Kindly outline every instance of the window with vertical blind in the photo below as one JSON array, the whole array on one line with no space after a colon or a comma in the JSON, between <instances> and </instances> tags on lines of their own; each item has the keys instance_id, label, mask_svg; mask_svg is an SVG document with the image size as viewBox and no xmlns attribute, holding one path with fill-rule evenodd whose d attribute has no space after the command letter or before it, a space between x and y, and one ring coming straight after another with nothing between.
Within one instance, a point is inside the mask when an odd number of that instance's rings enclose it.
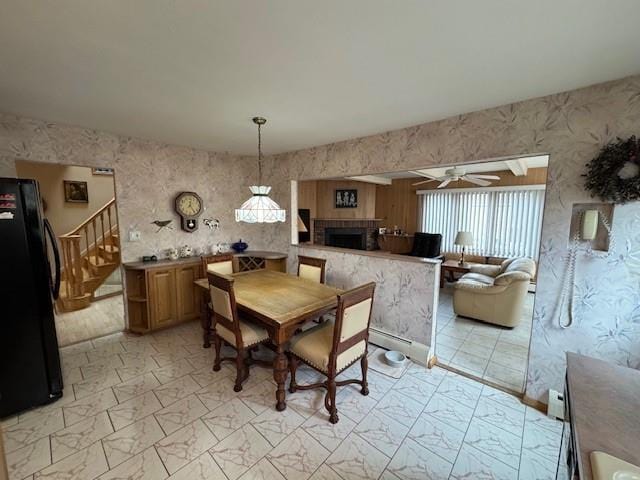
<instances>
[{"instance_id":1,"label":"window with vertical blind","mask_svg":"<svg viewBox=\"0 0 640 480\"><path fill-rule=\"evenodd\" d=\"M544 184L522 187L495 187L471 189L426 190L417 192L420 196L420 226L422 232L441 233L443 237L442 250L449 252L459 252L462 248L453 244L457 231L471 231L474 238L474 245L465 249L467 253L485 256L507 257L526 256L537 260L539 253L545 190Z\"/></svg>"}]
</instances>

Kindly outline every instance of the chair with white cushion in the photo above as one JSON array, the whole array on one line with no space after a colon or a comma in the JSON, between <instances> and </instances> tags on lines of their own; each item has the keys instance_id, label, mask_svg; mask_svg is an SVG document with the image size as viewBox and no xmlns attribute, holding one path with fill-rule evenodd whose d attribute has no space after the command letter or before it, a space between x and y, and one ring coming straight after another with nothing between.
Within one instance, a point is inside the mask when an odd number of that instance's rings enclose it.
<instances>
[{"instance_id":1,"label":"chair with white cushion","mask_svg":"<svg viewBox=\"0 0 640 480\"><path fill-rule=\"evenodd\" d=\"M326 388L325 406L330 415L329 421L335 424L339 421L336 404L336 387L356 383L361 385L361 395L368 395L367 372L367 355L370 320L375 287L375 283L369 283L339 295L335 322L328 321L293 337L290 346L290 369L291 375L290 392L315 388ZM327 381L306 385L296 385L296 371L300 360L326 376ZM337 375L359 360L361 364L362 380L356 379L336 381Z\"/></svg>"},{"instance_id":2,"label":"chair with white cushion","mask_svg":"<svg viewBox=\"0 0 640 480\"><path fill-rule=\"evenodd\" d=\"M238 392L242 390L242 383L249 377L249 365L253 363L263 364L271 368L271 363L252 359L251 350L269 340L267 331L263 328L244 319L240 318L237 309L233 285L235 280L229 276L213 273L207 273L213 312L213 331L215 351L214 371L219 371L221 362L229 360L236 362L236 379L234 387L234 391ZM236 349L236 357L220 357L221 349L223 342Z\"/></svg>"},{"instance_id":3,"label":"chair with white cushion","mask_svg":"<svg viewBox=\"0 0 640 480\"><path fill-rule=\"evenodd\" d=\"M233 254L230 253L226 254L219 254L204 256L201 257L204 273L206 274L210 272L226 275L231 275L234 273L233 262Z\"/></svg>"},{"instance_id":4,"label":"chair with white cushion","mask_svg":"<svg viewBox=\"0 0 640 480\"><path fill-rule=\"evenodd\" d=\"M301 278L324 284L325 282L325 273L326 259L303 256L299 255L298 258L298 276Z\"/></svg>"}]
</instances>

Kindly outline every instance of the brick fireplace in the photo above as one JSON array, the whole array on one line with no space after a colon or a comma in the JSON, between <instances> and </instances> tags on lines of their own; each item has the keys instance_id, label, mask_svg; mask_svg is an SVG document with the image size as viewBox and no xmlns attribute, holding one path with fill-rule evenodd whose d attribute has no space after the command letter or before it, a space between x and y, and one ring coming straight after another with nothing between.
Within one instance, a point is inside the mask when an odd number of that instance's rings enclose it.
<instances>
[{"instance_id":1,"label":"brick fireplace","mask_svg":"<svg viewBox=\"0 0 640 480\"><path fill-rule=\"evenodd\" d=\"M377 247L377 232L380 220L371 219L353 220L336 220L314 219L314 242L315 244L357 249L364 250L375 250Z\"/></svg>"}]
</instances>

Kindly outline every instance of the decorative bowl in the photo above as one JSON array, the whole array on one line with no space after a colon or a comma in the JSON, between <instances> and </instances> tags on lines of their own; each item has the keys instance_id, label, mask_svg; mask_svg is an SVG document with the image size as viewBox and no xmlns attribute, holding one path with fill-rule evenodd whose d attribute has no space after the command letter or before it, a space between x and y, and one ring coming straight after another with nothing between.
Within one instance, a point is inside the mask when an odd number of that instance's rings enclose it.
<instances>
[{"instance_id":1,"label":"decorative bowl","mask_svg":"<svg viewBox=\"0 0 640 480\"><path fill-rule=\"evenodd\" d=\"M232 244L231 247L235 252L240 253L244 252L248 247L248 244L240 239L239 241Z\"/></svg>"},{"instance_id":2,"label":"decorative bowl","mask_svg":"<svg viewBox=\"0 0 640 480\"><path fill-rule=\"evenodd\" d=\"M407 358L402 352L396 351L387 351L384 355L386 361L390 366L395 368L399 368L403 366Z\"/></svg>"}]
</instances>

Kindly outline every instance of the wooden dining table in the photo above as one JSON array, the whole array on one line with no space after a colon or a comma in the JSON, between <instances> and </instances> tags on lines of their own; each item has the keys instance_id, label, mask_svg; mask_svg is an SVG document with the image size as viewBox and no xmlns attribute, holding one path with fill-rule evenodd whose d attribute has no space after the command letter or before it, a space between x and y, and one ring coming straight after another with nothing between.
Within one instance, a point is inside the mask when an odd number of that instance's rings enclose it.
<instances>
[{"instance_id":1,"label":"wooden dining table","mask_svg":"<svg viewBox=\"0 0 640 480\"><path fill-rule=\"evenodd\" d=\"M276 354L273 364L273 373L276 384L276 410L281 411L286 408L285 385L288 374L288 360L285 352L287 343L299 327L306 322L334 310L337 305L337 295L343 291L327 285L314 282L280 272L262 269L233 274L236 303L242 316L263 326L268 332ZM207 292L203 296L203 308L208 309L209 295L209 281L205 278L194 281L196 285ZM211 335L211 316L204 310L202 322L206 340ZM205 340L205 347L210 343Z\"/></svg>"}]
</instances>

